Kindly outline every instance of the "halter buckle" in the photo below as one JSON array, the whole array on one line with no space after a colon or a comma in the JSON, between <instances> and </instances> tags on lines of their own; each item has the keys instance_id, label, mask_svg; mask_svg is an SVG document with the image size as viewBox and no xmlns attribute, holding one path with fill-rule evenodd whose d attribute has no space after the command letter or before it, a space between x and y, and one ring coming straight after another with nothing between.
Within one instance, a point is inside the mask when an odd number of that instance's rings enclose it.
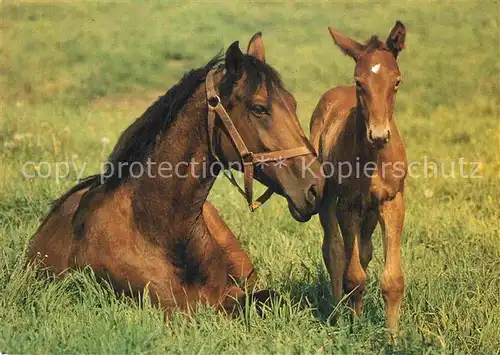
<instances>
[{"instance_id":1,"label":"halter buckle","mask_svg":"<svg viewBox=\"0 0 500 355\"><path fill-rule=\"evenodd\" d=\"M208 105L212 108L214 108L218 106L221 102L221 101L218 95L214 95L208 99Z\"/></svg>"},{"instance_id":2,"label":"halter buckle","mask_svg":"<svg viewBox=\"0 0 500 355\"><path fill-rule=\"evenodd\" d=\"M249 153L241 157L242 160L244 164L248 164L251 163L253 164L254 160L254 154L251 152L247 152Z\"/></svg>"}]
</instances>

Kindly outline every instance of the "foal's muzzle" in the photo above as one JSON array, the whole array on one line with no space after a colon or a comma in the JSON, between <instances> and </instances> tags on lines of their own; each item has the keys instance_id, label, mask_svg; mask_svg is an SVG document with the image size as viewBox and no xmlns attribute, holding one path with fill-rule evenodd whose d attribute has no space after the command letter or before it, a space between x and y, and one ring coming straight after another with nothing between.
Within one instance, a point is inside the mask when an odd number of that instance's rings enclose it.
<instances>
[{"instance_id":1,"label":"foal's muzzle","mask_svg":"<svg viewBox=\"0 0 500 355\"><path fill-rule=\"evenodd\" d=\"M385 147L389 142L391 137L391 133L390 129L385 126L381 126L383 127L369 127L367 130L367 138L371 145L376 149L381 149Z\"/></svg>"}]
</instances>

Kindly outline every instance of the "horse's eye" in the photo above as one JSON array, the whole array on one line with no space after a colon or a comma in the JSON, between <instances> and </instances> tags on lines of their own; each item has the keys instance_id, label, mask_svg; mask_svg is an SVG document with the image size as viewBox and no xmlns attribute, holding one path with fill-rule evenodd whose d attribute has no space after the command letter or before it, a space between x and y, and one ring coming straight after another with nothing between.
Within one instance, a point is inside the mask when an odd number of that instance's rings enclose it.
<instances>
[{"instance_id":1,"label":"horse's eye","mask_svg":"<svg viewBox=\"0 0 500 355\"><path fill-rule=\"evenodd\" d=\"M251 106L251 110L255 115L260 116L266 115L269 114L269 111L265 106L258 104Z\"/></svg>"},{"instance_id":2,"label":"horse's eye","mask_svg":"<svg viewBox=\"0 0 500 355\"><path fill-rule=\"evenodd\" d=\"M396 91L397 91L401 82L401 81L402 80L398 79L395 84L394 89Z\"/></svg>"}]
</instances>

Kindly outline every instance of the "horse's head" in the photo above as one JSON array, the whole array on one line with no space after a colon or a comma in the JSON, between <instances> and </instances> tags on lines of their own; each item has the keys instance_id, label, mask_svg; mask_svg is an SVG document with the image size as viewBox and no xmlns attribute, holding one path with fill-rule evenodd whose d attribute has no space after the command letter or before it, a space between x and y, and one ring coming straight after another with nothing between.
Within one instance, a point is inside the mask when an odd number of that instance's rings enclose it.
<instances>
[{"instance_id":1,"label":"horse's head","mask_svg":"<svg viewBox=\"0 0 500 355\"><path fill-rule=\"evenodd\" d=\"M329 31L335 42L343 52L353 58L356 63L354 78L355 79L358 105L361 109L365 122L367 139L376 149L381 149L389 142L391 134L390 127L395 100L395 96L401 80L401 75L397 62L397 56L404 47L406 32L405 26L398 20L384 43L378 40L374 35L365 46L337 32L329 26Z\"/></svg>"},{"instance_id":2,"label":"horse's head","mask_svg":"<svg viewBox=\"0 0 500 355\"><path fill-rule=\"evenodd\" d=\"M249 42L247 54L243 54L239 49L238 42L234 42L228 49L225 56L225 69L219 88L222 102L236 129L249 151L258 157L262 153L272 156L272 161L254 163L255 178L276 192L287 198L292 216L298 221L307 221L314 212L322 194L323 182L319 163L299 123L296 112L296 102L292 94L284 88L277 72L265 63L264 48L261 33L256 33ZM216 137L218 141L217 154L219 158L227 163L239 162L241 158L234 143L227 130L222 127ZM299 154L292 154L297 147L303 151Z\"/></svg>"}]
</instances>

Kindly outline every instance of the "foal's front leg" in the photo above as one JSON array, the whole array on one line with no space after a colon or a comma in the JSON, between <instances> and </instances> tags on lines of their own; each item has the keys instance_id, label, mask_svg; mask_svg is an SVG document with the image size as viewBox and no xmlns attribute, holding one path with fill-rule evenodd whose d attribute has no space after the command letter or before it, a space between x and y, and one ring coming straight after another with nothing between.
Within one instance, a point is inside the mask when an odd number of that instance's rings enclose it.
<instances>
[{"instance_id":1,"label":"foal's front leg","mask_svg":"<svg viewBox=\"0 0 500 355\"><path fill-rule=\"evenodd\" d=\"M366 274L361 263L361 248L362 248L360 235L362 222L361 217L361 206L353 205L340 205L337 212L339 224L343 237L345 249L346 261L346 266L343 283L345 293L350 295L349 299L356 315L360 315L362 308L362 299L365 291L366 281Z\"/></svg>"},{"instance_id":2,"label":"foal's front leg","mask_svg":"<svg viewBox=\"0 0 500 355\"><path fill-rule=\"evenodd\" d=\"M323 200L323 202L319 212L320 221L324 231L324 236L322 249L324 262L330 277L333 299L335 306L341 301L343 293L343 275L346 262L345 259L344 242L339 230L336 212L337 206L337 196L327 196Z\"/></svg>"},{"instance_id":3,"label":"foal's front leg","mask_svg":"<svg viewBox=\"0 0 500 355\"><path fill-rule=\"evenodd\" d=\"M382 293L385 304L385 309L388 327L393 335L396 335L398 328L398 320L400 308L404 292L404 279L401 262L401 236L404 222L405 206L402 192L398 192L396 196L393 200L383 202L379 207L379 217L383 235L385 265L381 277L381 285Z\"/></svg>"}]
</instances>

